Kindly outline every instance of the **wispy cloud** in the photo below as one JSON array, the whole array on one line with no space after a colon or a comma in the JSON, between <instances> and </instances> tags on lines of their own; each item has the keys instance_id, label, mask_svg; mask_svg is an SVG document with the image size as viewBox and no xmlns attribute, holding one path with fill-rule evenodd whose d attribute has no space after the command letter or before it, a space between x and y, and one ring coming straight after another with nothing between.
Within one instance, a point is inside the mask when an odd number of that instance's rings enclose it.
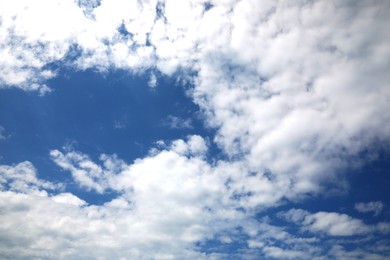
<instances>
[{"instance_id":1,"label":"wispy cloud","mask_svg":"<svg viewBox=\"0 0 390 260\"><path fill-rule=\"evenodd\" d=\"M50 182L41 180L37 176L37 172L35 168L31 162L26 161L20 163L16 165L0 165L0 190L7 190L19 193L27 194L40 195L47 195L47 191L51 190L55 190L61 188L61 185L54 184Z\"/></svg>"},{"instance_id":2,"label":"wispy cloud","mask_svg":"<svg viewBox=\"0 0 390 260\"><path fill-rule=\"evenodd\" d=\"M314 233L320 232L321 233L325 233L332 236L351 236L362 235L379 232L386 233L390 233L390 223L384 222L379 223L376 225L370 225L366 224L361 220L353 218L345 214L334 212L323 212L311 213L305 210L297 209L291 209L290 211L284 212L279 213L279 216L284 219L300 225L304 231L308 231Z\"/></svg>"},{"instance_id":3,"label":"wispy cloud","mask_svg":"<svg viewBox=\"0 0 390 260\"><path fill-rule=\"evenodd\" d=\"M192 129L193 127L192 119L191 118L187 118L185 119L170 115L172 116L168 116L162 123L162 125L173 129Z\"/></svg>"},{"instance_id":4,"label":"wispy cloud","mask_svg":"<svg viewBox=\"0 0 390 260\"><path fill-rule=\"evenodd\" d=\"M384 207L384 204L380 201L370 201L372 202L363 203L363 202L355 204L355 209L360 212L365 213L372 213L376 216L378 216L382 211Z\"/></svg>"},{"instance_id":5,"label":"wispy cloud","mask_svg":"<svg viewBox=\"0 0 390 260\"><path fill-rule=\"evenodd\" d=\"M157 85L157 78L155 74L153 72L150 76L150 78L148 82L148 86L152 88L155 88Z\"/></svg>"},{"instance_id":6,"label":"wispy cloud","mask_svg":"<svg viewBox=\"0 0 390 260\"><path fill-rule=\"evenodd\" d=\"M1 126L0 127L0 140L2 140L6 139L5 132L5 128Z\"/></svg>"}]
</instances>

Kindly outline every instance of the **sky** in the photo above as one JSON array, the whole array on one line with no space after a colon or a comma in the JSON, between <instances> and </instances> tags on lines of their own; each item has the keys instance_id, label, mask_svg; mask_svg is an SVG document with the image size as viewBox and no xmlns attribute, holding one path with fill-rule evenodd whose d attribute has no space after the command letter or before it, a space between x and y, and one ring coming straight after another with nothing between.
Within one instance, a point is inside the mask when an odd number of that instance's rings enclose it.
<instances>
[{"instance_id":1,"label":"sky","mask_svg":"<svg viewBox=\"0 0 390 260\"><path fill-rule=\"evenodd\" d=\"M390 2L386 0L276 0L144 0L17 0L0 2L0 259L390 259L390 88Z\"/></svg>"}]
</instances>

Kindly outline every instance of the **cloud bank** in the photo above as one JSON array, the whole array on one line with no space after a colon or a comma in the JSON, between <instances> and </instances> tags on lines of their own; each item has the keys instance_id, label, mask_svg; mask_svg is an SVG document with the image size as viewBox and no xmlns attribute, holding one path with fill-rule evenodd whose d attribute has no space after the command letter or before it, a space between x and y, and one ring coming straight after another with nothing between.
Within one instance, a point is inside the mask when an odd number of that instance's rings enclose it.
<instances>
[{"instance_id":1,"label":"cloud bank","mask_svg":"<svg viewBox=\"0 0 390 260\"><path fill-rule=\"evenodd\" d=\"M348 191L348 183L344 171L350 167L359 167L358 157L363 153L374 153L388 144L390 132L390 114L382 112L390 110L390 63L389 2L384 0L364 1L234 1L143 1L105 0L99 1L20 0L0 4L0 87L47 93L51 89L45 83L66 68L77 70L93 69L104 72L113 69L124 69L134 73L150 70L169 76L179 75L191 85L190 94L204 115L205 123L216 130L214 141L228 159L210 162L207 158L207 144L199 135L175 141L161 149L152 150L149 156L129 164L113 155L101 155L99 164L78 151L51 150L50 156L59 167L71 173L73 180L85 190L102 194L108 191L118 192L118 197L102 206L91 205L72 194L60 191L57 186L38 179L30 161L13 166L1 166L2 202L2 235L9 245L0 249L2 256L17 258L30 257L55 258L90 257L181 258L224 257L200 251L203 242L214 239L223 244L234 243L234 237L244 236L248 255L251 250L266 257L288 259L326 256L379 258L390 251L377 244L362 251L347 250L341 243L336 247L321 248L315 240L299 239L262 219L256 219L257 213L288 201L299 202L307 197ZM302 230L317 232L331 236L347 236L367 234L374 230L386 233L389 224L379 223L374 227L340 213L322 212L313 213L301 212ZM282 237L277 244L269 241L272 231ZM156 74L150 74L150 87L157 86ZM297 212L291 211L288 216L296 218ZM364 212L367 207L357 206L357 210ZM32 230L28 235L20 230ZM294 242L281 242L287 238Z\"/></svg>"}]
</instances>

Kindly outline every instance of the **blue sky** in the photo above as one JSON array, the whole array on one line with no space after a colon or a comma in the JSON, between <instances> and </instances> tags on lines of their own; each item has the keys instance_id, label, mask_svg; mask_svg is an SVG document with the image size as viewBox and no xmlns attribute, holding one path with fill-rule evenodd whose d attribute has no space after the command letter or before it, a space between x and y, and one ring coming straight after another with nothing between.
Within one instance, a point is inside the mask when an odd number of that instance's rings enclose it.
<instances>
[{"instance_id":1,"label":"blue sky","mask_svg":"<svg viewBox=\"0 0 390 260\"><path fill-rule=\"evenodd\" d=\"M390 35L387 29L390 7L387 1L282 1L231 1L173 0L161 1L99 0L93 1L47 0L27 1L19 0L0 5L0 257L12 259L38 258L43 259L388 259L390 255L389 164L390 110Z\"/></svg>"}]
</instances>

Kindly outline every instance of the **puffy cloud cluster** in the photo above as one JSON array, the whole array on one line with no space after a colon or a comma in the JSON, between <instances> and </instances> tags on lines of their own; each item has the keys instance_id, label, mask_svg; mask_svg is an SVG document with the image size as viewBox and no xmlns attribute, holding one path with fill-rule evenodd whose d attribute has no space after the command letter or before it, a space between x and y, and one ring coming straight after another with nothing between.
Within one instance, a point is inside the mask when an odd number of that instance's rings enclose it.
<instances>
[{"instance_id":1,"label":"puffy cloud cluster","mask_svg":"<svg viewBox=\"0 0 390 260\"><path fill-rule=\"evenodd\" d=\"M340 171L347 163L343 158L354 156L374 142L388 140L390 131L389 116L382 112L389 108L389 63L390 49L387 44L390 38L387 28L389 3L385 1L341 1L336 4L326 1L271 2L247 0L241 1L142 1L70 1L17 1L1 5L2 54L0 78L3 86L13 86L29 90L49 91L43 80L56 76L56 69L52 64L60 64L80 69L93 68L100 70L120 68L135 72L148 68L156 68L168 76L179 70L191 72L189 79L193 84L193 98L207 116L208 124L218 129L215 140L225 153L232 157L243 156L254 172L269 171L278 179L293 187L289 197L294 198L297 194L319 192L321 188L318 183L326 180L331 181L335 172ZM150 86L156 86L156 75L151 74Z\"/></svg>"},{"instance_id":2,"label":"puffy cloud cluster","mask_svg":"<svg viewBox=\"0 0 390 260\"><path fill-rule=\"evenodd\" d=\"M139 72L145 69L154 69L166 75L178 73L192 84L191 95L204 114L206 123L217 130L214 140L228 159L216 161L207 160L207 144L201 137L195 136L166 145L161 141L163 149L151 151L150 156L128 164L114 156L100 155L101 164L92 161L87 155L74 151L53 150L50 154L55 163L72 174L74 181L87 190L102 194L110 190L119 193L118 197L102 206L93 206L69 193L50 195L44 190L56 189L55 185L38 179L31 163L25 162L15 166L1 166L2 206L2 233L10 244L1 250L4 257L85 257L119 258L123 256L165 258L201 258L194 243L223 236L223 231L241 227L250 238L249 247L261 251L264 256L276 258L308 258L320 255L319 249L307 250L309 241L301 243L293 239L292 246L281 247L269 241L271 236L261 236L261 231L278 229L265 222L256 229L252 219L260 209L277 205L284 199L299 200L306 196L343 190L348 187L339 174L347 167L355 166L354 158L374 143L388 143L390 131L389 103L390 97L390 34L386 26L390 21L390 3L385 0L337 1L262 1L254 0L208 1L154 0L146 1L104 0L100 1L46 0L33 1L17 0L10 3L0 2L0 87L15 87L30 91L35 90L43 94L51 89L44 82L54 76L65 66L80 70L91 68L103 71L113 68ZM343 214L326 212L311 213L294 209L283 214L294 222L302 221L302 230L334 236L346 236L389 231L386 223L371 226ZM341 246L330 249L329 254L340 257L362 256L361 252L350 254ZM378 205L357 205L356 210L363 212L380 212ZM169 123L174 127L190 127L191 123L172 118ZM157 86L157 74L151 73L149 85ZM59 255L49 255L60 248L68 248ZM292 236L280 231L284 240ZM228 233L221 241L231 241ZM32 230L30 234L23 234L22 230ZM30 191L41 193L39 198ZM28 211L27 220L21 221ZM94 240L82 238L100 237Z\"/></svg>"},{"instance_id":3,"label":"puffy cloud cluster","mask_svg":"<svg viewBox=\"0 0 390 260\"><path fill-rule=\"evenodd\" d=\"M215 139L232 158L243 154L254 171L269 171L278 179L282 179L289 185L293 185L292 197L303 192L318 192L318 183L325 180L332 181L335 172L342 170L346 163L345 157L350 159L376 140L388 141L389 125L383 114L389 107L389 91L388 60L390 48L386 47L390 36L383 26L388 18L383 10L389 6L383 1L368 2L360 1L356 3L341 1L338 5L322 1L303 1L292 4L285 1L266 3L262 1L241 1L221 17L222 28L231 28L227 34L213 35L213 42L224 43L209 45L209 49L199 60L199 69L193 96L209 116L209 124L220 128ZM337 181L341 186L346 184Z\"/></svg>"},{"instance_id":4,"label":"puffy cloud cluster","mask_svg":"<svg viewBox=\"0 0 390 260\"><path fill-rule=\"evenodd\" d=\"M115 191L116 197L102 205L90 205L71 193L61 193L56 188L50 196L45 190L56 187L36 178L34 169L28 161L15 166L1 166L1 172L4 177L2 182L10 186L8 190L1 193L1 212L5 213L0 215L2 236L9 244L0 249L0 256L10 258L27 257L70 258L74 257L93 258L172 258L203 258L202 253L198 252L194 243L216 238L222 233L228 232L245 223L247 216L238 210L230 199L224 183L227 179L216 171L202 158L207 149L204 140L198 136L190 136L187 141L177 140L164 150L153 150L150 156L137 160L131 164L127 164L114 156L101 155L101 164L93 163L88 156L75 151L61 152L53 149L51 156L55 163L65 170L71 172L74 181L81 186L102 193L109 189ZM27 189L16 184L15 179L31 185L42 193L29 195L23 194Z\"/></svg>"},{"instance_id":5,"label":"puffy cloud cluster","mask_svg":"<svg viewBox=\"0 0 390 260\"><path fill-rule=\"evenodd\" d=\"M387 242L369 235L390 233L390 225L386 221L370 225L347 215L334 212L322 212L312 213L298 208L261 217L255 207L259 205L264 209L279 201L278 187L271 181L267 182L255 175L241 176L247 170L237 163L221 162L210 164L205 156L207 152L206 142L199 136L190 136L185 140L178 139L170 144L159 142L158 147L151 150L149 155L130 164L125 162L113 155L100 155L100 163L93 162L87 155L68 149L64 152L57 150L51 151L51 158L59 167L72 174L73 181L81 187L100 193L112 192L115 196L101 205L92 205L69 192L62 192L67 187L50 183L36 178L36 171L30 162L24 162L14 166L0 165L2 189L0 193L0 229L4 243L0 248L0 256L6 258L100 258L147 258L168 259L172 258L207 259L219 259L228 257L247 258L260 257L280 259L324 259L352 255L363 258L377 257L385 259L388 250L383 245ZM296 223L301 232L294 232L286 225L274 225L270 217L278 217L290 223ZM227 255L223 248L236 247L235 243L244 243L240 250ZM357 249L344 249L349 243L356 243ZM354 237L366 234L368 240L360 241ZM206 246L209 240L218 245L211 249ZM334 237L353 238L333 241ZM375 246L367 247L367 241L374 242Z\"/></svg>"}]
</instances>

